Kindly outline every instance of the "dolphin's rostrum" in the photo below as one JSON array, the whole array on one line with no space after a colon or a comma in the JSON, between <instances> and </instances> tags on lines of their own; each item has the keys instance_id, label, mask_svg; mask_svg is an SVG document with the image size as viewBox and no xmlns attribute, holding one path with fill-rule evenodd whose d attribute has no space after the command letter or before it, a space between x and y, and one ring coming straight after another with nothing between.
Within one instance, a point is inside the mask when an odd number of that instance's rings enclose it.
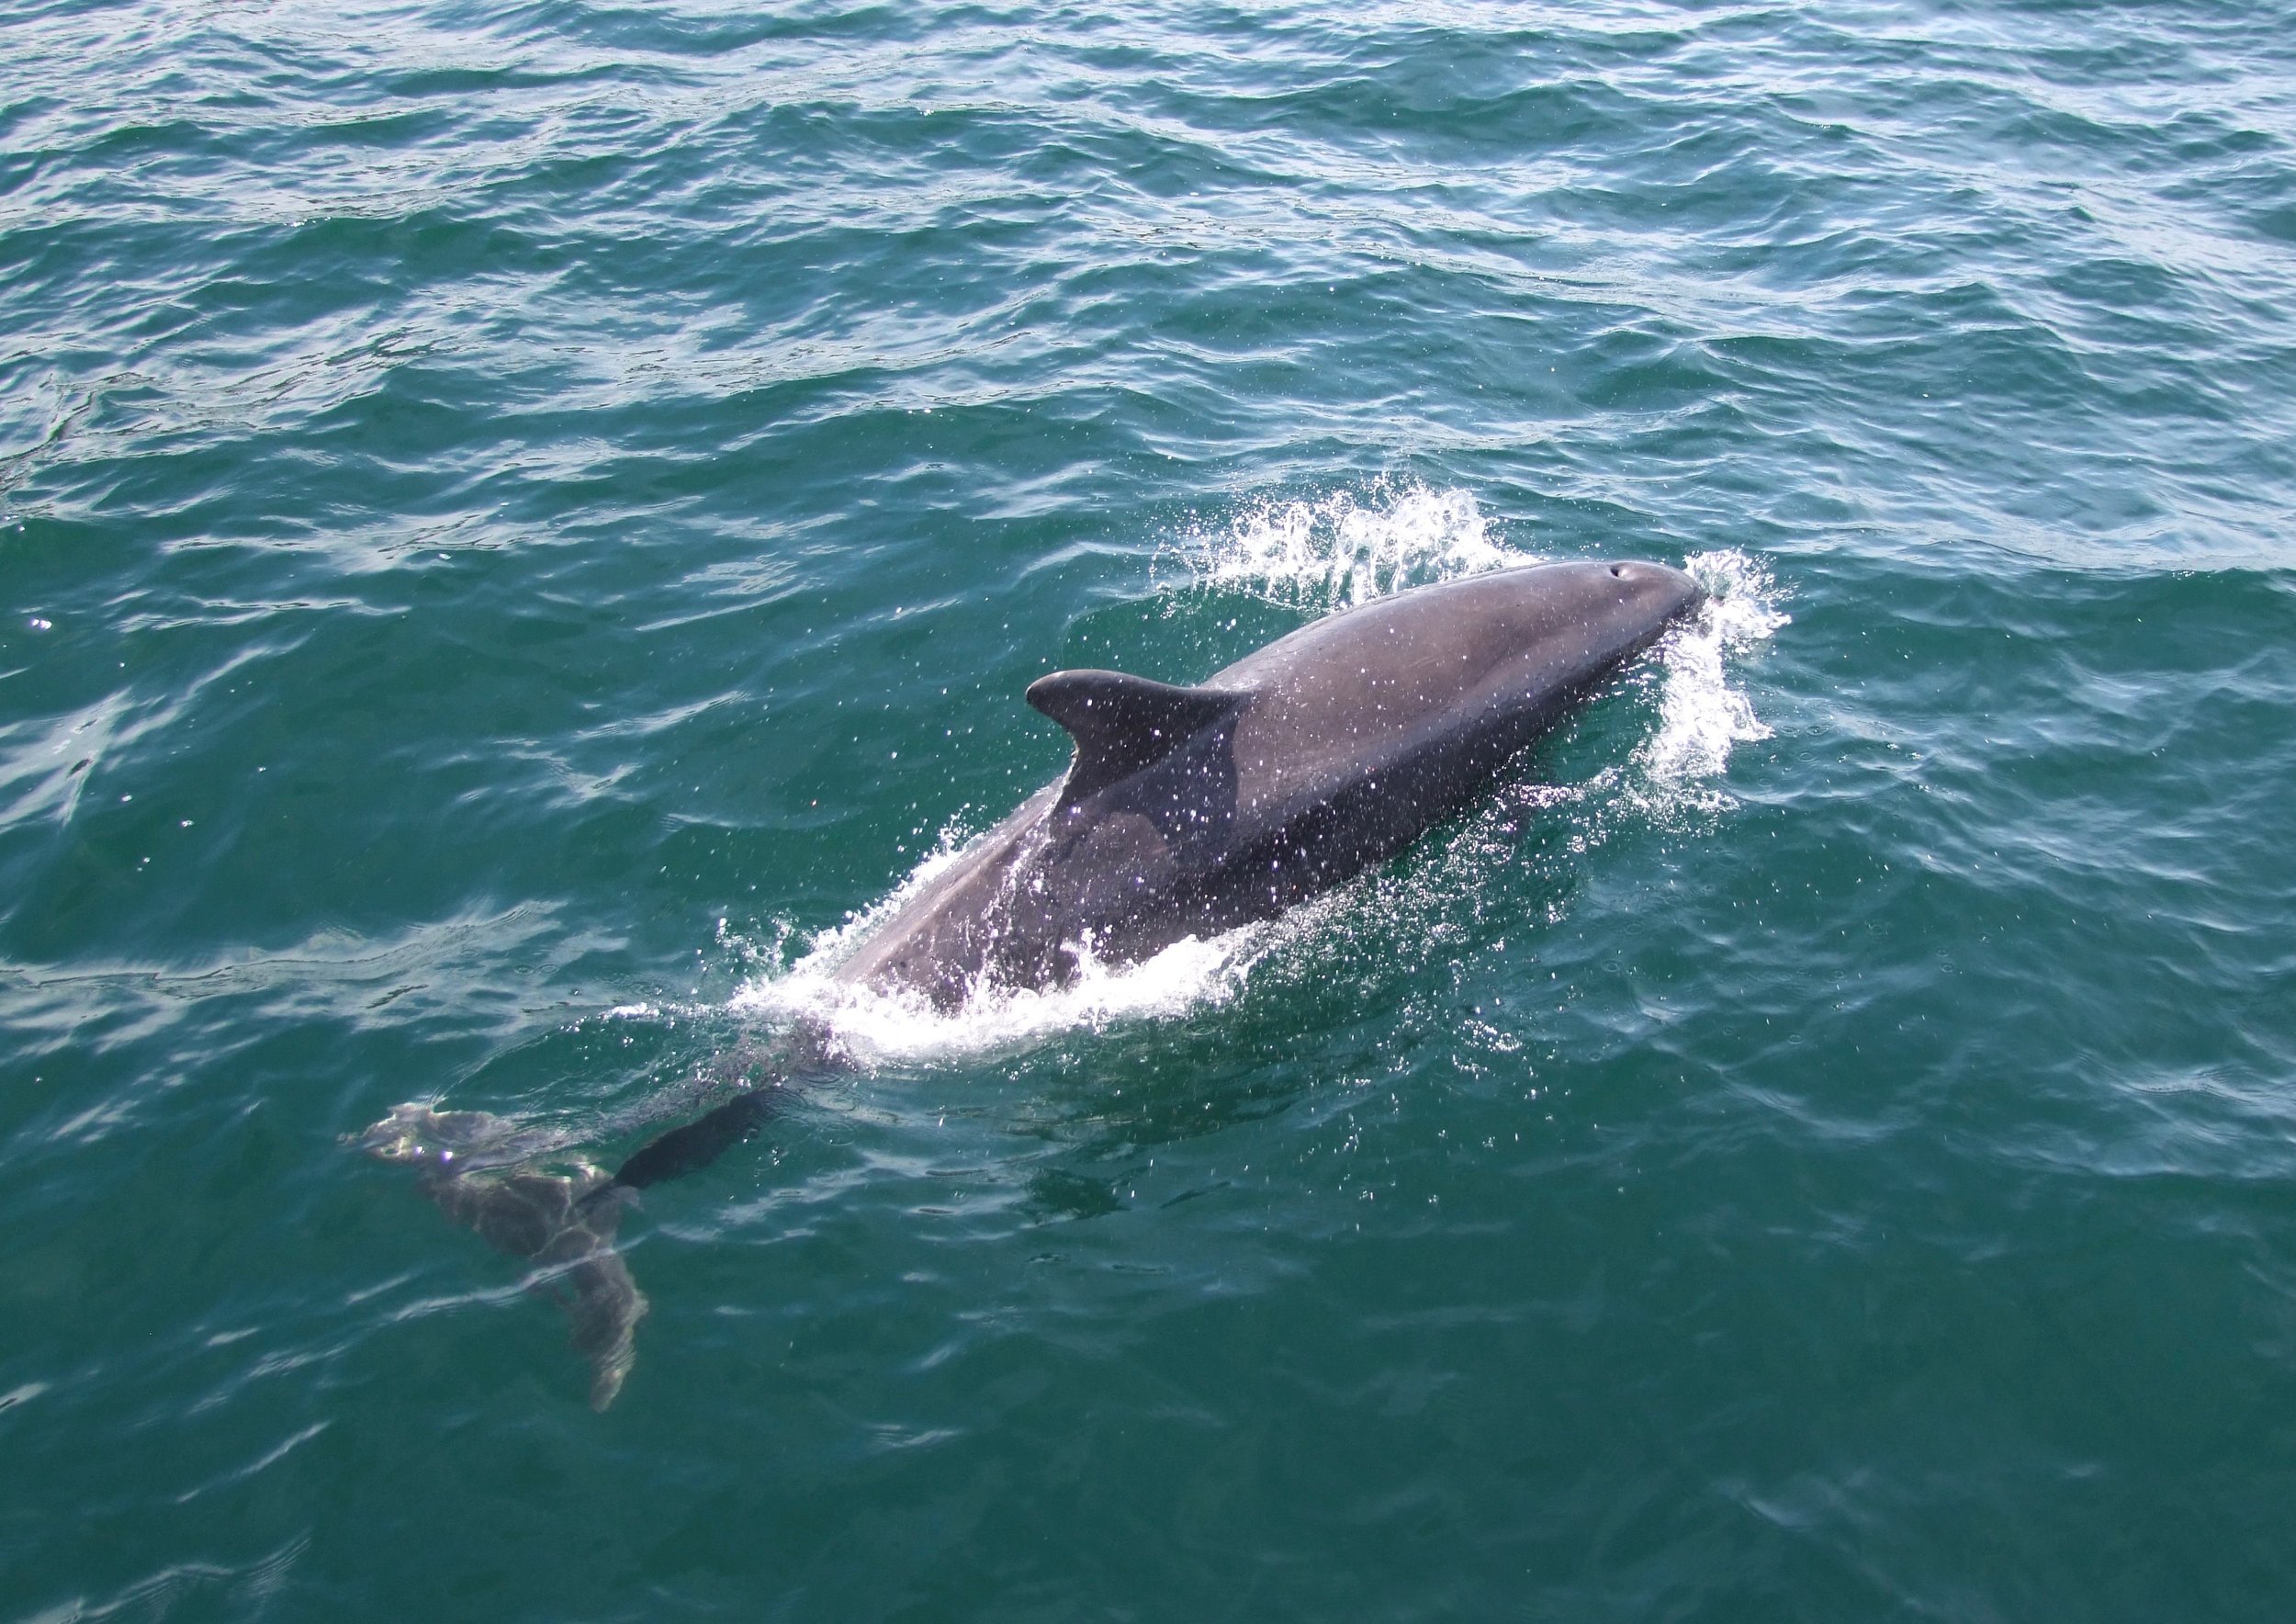
<instances>
[{"instance_id":1,"label":"dolphin's rostrum","mask_svg":"<svg viewBox=\"0 0 2296 1624\"><path fill-rule=\"evenodd\" d=\"M1686 573L1649 562L1571 562L1501 570L1401 593L1311 623L1188 688L1098 670L1054 672L1031 685L1028 701L1069 731L1075 753L1064 778L1039 791L909 900L834 973L838 981L957 1007L982 987L1058 986L1074 976L1085 952L1105 964L1139 963L1177 942L1272 918L1394 854L1480 795L1510 761L1704 599ZM610 1401L629 1364L630 1336L646 1304L612 1246L618 1195L704 1166L771 1117L791 1080L835 1064L827 1033L797 1031L772 1055L768 1082L639 1148L608 1181L585 1161L562 1176L495 1167L464 1174L423 1147L421 1107L402 1107L367 1135L375 1154L421 1163L433 1199L509 1252L533 1258L574 1314L576 1340L593 1358L595 1403ZM478 1113L428 1113L467 1131Z\"/></svg>"}]
</instances>

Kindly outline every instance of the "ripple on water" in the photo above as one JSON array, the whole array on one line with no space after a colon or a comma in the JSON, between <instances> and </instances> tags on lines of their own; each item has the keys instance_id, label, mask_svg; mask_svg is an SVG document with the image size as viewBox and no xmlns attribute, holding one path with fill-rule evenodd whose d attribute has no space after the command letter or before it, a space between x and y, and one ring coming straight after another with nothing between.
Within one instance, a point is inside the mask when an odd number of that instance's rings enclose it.
<instances>
[{"instance_id":1,"label":"ripple on water","mask_svg":"<svg viewBox=\"0 0 2296 1624\"><path fill-rule=\"evenodd\" d=\"M1250 1607L1260 1613L2258 1616L2289 1610L2282 1394L2296 1363L2289 1176L2290 816L2296 152L2286 18L2204 0L2113 9L1153 8L60 5L33 0L0 28L0 1407L10 1598L35 1618L153 1613L903 1614ZM907 883L1060 768L1060 741L1017 697L1055 662L1187 678L1346 603L1516 560L1625 556L1689 562L1717 603L1470 817L1286 924L948 1019L832 998L822 975ZM591 1418L557 1323L481 1248L336 1141L401 1100L441 1098L608 1144L708 1095L747 1035L820 1007L875 1066L625 1230L657 1310L621 1407Z\"/></svg>"}]
</instances>

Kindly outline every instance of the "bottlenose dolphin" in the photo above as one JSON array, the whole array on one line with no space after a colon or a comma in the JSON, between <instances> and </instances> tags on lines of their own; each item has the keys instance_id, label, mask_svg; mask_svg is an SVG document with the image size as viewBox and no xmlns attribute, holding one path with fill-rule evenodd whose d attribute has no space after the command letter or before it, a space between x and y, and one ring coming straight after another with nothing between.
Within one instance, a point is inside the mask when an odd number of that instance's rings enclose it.
<instances>
[{"instance_id":1,"label":"bottlenose dolphin","mask_svg":"<svg viewBox=\"0 0 2296 1624\"><path fill-rule=\"evenodd\" d=\"M1515 757L1705 599L1689 575L1660 564L1569 562L1505 570L1407 592L1315 621L1188 687L1104 671L1062 671L1036 681L1026 699L1069 732L1075 750L1067 773L1031 796L887 919L833 976L841 984L918 997L951 1009L983 988L1057 987L1074 977L1086 954L1105 964L1135 964L1180 941L1271 919L1391 856L1477 798ZM802 1027L743 1067L764 1079L699 1119L654 1138L605 1179L586 1161L549 1186L495 1171L448 1173L422 1134L422 1107L404 1107L367 1133L370 1152L424 1167L427 1190L453 1215L518 1255L535 1258L572 1294L577 1342L593 1352L596 1402L609 1401L629 1362L629 1335L645 1305L612 1248L614 1198L705 1165L771 1117L794 1080L836 1067L829 1034Z\"/></svg>"}]
</instances>

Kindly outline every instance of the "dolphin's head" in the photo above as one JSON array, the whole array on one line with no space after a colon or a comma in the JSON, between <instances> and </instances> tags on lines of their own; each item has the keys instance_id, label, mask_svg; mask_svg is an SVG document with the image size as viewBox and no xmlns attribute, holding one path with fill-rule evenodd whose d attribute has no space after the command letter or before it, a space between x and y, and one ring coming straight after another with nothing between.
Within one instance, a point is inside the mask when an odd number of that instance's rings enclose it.
<instances>
[{"instance_id":1,"label":"dolphin's head","mask_svg":"<svg viewBox=\"0 0 2296 1624\"><path fill-rule=\"evenodd\" d=\"M1532 646L1544 658L1560 657L1565 665L1600 671L1647 648L1672 625L1704 603L1707 594L1689 574L1666 565L1640 560L1571 562L1533 567L1513 577L1496 576L1482 579L1507 582L1523 602L1538 606L1525 628L1534 634Z\"/></svg>"},{"instance_id":2,"label":"dolphin's head","mask_svg":"<svg viewBox=\"0 0 2296 1624\"><path fill-rule=\"evenodd\" d=\"M1690 574L1666 565L1642 560L1622 560L1586 566L1597 603L1596 614L1630 634L1637 628L1661 629L1705 603L1706 592Z\"/></svg>"},{"instance_id":3,"label":"dolphin's head","mask_svg":"<svg viewBox=\"0 0 2296 1624\"><path fill-rule=\"evenodd\" d=\"M1266 736L1257 748L1275 759L1299 757L1306 739L1326 737L1356 754L1366 732L1432 726L1462 704L1473 710L1491 695L1572 694L1652 645L1670 626L1706 600L1702 587L1681 570L1652 562L1586 560L1531 565L1478 574L1395 595L1311 623L1212 677L1207 692L1253 694L1244 731Z\"/></svg>"}]
</instances>

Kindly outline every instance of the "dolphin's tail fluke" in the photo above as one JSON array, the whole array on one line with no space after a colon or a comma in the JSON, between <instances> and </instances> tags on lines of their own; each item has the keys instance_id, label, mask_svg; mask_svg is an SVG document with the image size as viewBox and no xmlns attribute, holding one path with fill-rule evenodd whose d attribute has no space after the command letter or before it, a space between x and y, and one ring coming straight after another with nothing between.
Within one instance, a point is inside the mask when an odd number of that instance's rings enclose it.
<instances>
[{"instance_id":1,"label":"dolphin's tail fluke","mask_svg":"<svg viewBox=\"0 0 2296 1624\"><path fill-rule=\"evenodd\" d=\"M557 1301L568 1314L573 1345L591 1364L592 1407L603 1411L618 1393L633 1362L636 1328L648 1308L614 1242L624 1205L604 1170L583 1156L560 1153L561 1141L482 1111L440 1111L423 1104L404 1104L363 1134L359 1145L380 1159L416 1167L421 1190L455 1222L472 1229L498 1250L535 1265L526 1286Z\"/></svg>"},{"instance_id":2,"label":"dolphin's tail fluke","mask_svg":"<svg viewBox=\"0 0 2296 1624\"><path fill-rule=\"evenodd\" d=\"M422 1103L402 1104L356 1139L360 1148L381 1160L415 1167L421 1190L455 1222L476 1232L496 1249L532 1265L527 1288L558 1302L570 1317L572 1343L591 1365L591 1404L602 1411L617 1396L633 1361L635 1332L648 1307L615 1243L621 1214L640 1190L707 1166L776 1116L795 1093L787 1081L799 1067L833 1067L824 1039L808 1033L722 1058L711 1068L718 1087L738 1079L742 1090L696 1120L662 1133L637 1149L613 1176L577 1149L577 1137L561 1130L523 1126L485 1111L443 1111Z\"/></svg>"}]
</instances>

